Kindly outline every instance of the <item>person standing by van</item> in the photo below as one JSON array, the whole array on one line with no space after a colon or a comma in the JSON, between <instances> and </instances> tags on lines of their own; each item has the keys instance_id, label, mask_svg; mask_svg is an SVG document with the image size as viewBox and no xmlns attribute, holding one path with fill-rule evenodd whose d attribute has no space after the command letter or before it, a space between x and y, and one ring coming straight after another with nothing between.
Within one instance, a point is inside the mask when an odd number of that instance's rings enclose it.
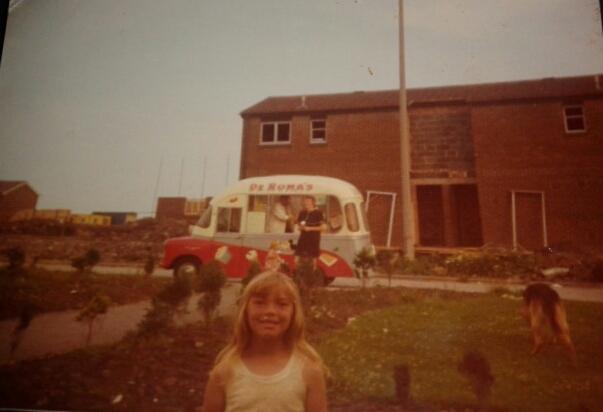
<instances>
[{"instance_id":1,"label":"person standing by van","mask_svg":"<svg viewBox=\"0 0 603 412\"><path fill-rule=\"evenodd\" d=\"M289 196L283 195L279 197L277 202L272 206L268 222L268 233L283 233L291 231L287 230L290 222L292 222L293 218L290 207Z\"/></svg>"},{"instance_id":2,"label":"person standing by van","mask_svg":"<svg viewBox=\"0 0 603 412\"><path fill-rule=\"evenodd\" d=\"M323 213L316 207L316 202L314 196L304 196L303 202L304 209L298 214L297 223L300 233L296 248L295 253L298 258L311 258L314 269L316 268L316 260L320 253L320 246L321 232L327 229Z\"/></svg>"}]
</instances>

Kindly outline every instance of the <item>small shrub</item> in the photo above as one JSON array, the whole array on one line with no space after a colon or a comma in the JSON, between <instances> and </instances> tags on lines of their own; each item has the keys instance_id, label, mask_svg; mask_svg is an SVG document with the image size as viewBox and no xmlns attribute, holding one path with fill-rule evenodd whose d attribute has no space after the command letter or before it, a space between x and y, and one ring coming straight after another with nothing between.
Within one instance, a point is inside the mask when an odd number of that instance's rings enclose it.
<instances>
[{"instance_id":1,"label":"small shrub","mask_svg":"<svg viewBox=\"0 0 603 412\"><path fill-rule=\"evenodd\" d=\"M90 272L95 265L99 262L101 257L99 251L95 249L90 249L83 255L79 257L74 258L71 262L71 266L75 268L78 275L82 275Z\"/></svg>"},{"instance_id":2,"label":"small shrub","mask_svg":"<svg viewBox=\"0 0 603 412\"><path fill-rule=\"evenodd\" d=\"M536 257L532 254L509 252L499 252L497 253L462 253L448 257L445 262L449 274L453 275L464 276L503 277L517 275L531 275L537 273L538 267Z\"/></svg>"},{"instance_id":3,"label":"small shrub","mask_svg":"<svg viewBox=\"0 0 603 412\"><path fill-rule=\"evenodd\" d=\"M21 276L25 273L24 264L26 259L26 255L24 250L20 246L17 246L6 249L3 253L9 262L8 266L4 271L12 278Z\"/></svg>"},{"instance_id":4,"label":"small shrub","mask_svg":"<svg viewBox=\"0 0 603 412\"><path fill-rule=\"evenodd\" d=\"M376 259L378 267L387 275L388 279L388 285L391 286L391 279L394 272L395 272L397 263L400 258L400 253L389 250L381 250L376 254Z\"/></svg>"},{"instance_id":5,"label":"small shrub","mask_svg":"<svg viewBox=\"0 0 603 412\"><path fill-rule=\"evenodd\" d=\"M170 327L173 323L173 319L174 311L171 305L156 298L153 298L151 308L146 313L144 317L138 326L138 335L143 336L154 335Z\"/></svg>"},{"instance_id":6,"label":"small shrub","mask_svg":"<svg viewBox=\"0 0 603 412\"><path fill-rule=\"evenodd\" d=\"M603 259L597 259L593 265L593 267L591 273L592 279L596 282L603 282Z\"/></svg>"},{"instance_id":7,"label":"small shrub","mask_svg":"<svg viewBox=\"0 0 603 412\"><path fill-rule=\"evenodd\" d=\"M478 351L467 351L464 355L462 360L458 363L457 370L468 379L480 406L484 405L490 393L491 387L494 382L494 378L491 373L489 364L486 358Z\"/></svg>"},{"instance_id":8,"label":"small shrub","mask_svg":"<svg viewBox=\"0 0 603 412\"><path fill-rule=\"evenodd\" d=\"M176 311L192 293L192 282L189 276L181 276L172 279L174 280L164 287L156 296L157 300L165 303L173 307Z\"/></svg>"},{"instance_id":9,"label":"small shrub","mask_svg":"<svg viewBox=\"0 0 603 412\"><path fill-rule=\"evenodd\" d=\"M88 326L88 331L86 341L86 345L89 345L92 335L93 325L98 316L106 313L108 309L111 304L111 300L108 296L101 294L96 294L82 310L81 310L75 320L82 322L86 322Z\"/></svg>"},{"instance_id":10,"label":"small shrub","mask_svg":"<svg viewBox=\"0 0 603 412\"><path fill-rule=\"evenodd\" d=\"M221 289L226 283L227 279L220 263L216 261L211 261L201 267L197 284L196 290L201 293L197 306L202 311L206 325L210 325L217 309L221 301Z\"/></svg>"},{"instance_id":11,"label":"small shrub","mask_svg":"<svg viewBox=\"0 0 603 412\"><path fill-rule=\"evenodd\" d=\"M32 319L36 316L39 311L39 307L31 302L26 302L22 307L19 313L19 319L17 324L13 330L11 334L10 343L10 355L12 356L18 347L21 341L24 331L28 328L30 324Z\"/></svg>"},{"instance_id":12,"label":"small shrub","mask_svg":"<svg viewBox=\"0 0 603 412\"><path fill-rule=\"evenodd\" d=\"M260 264L256 261L252 261L247 271L246 276L242 279L241 283L243 288L244 289L250 281L262 271Z\"/></svg>"},{"instance_id":13,"label":"small shrub","mask_svg":"<svg viewBox=\"0 0 603 412\"><path fill-rule=\"evenodd\" d=\"M369 248L364 248L356 254L353 262L355 267L354 272L356 277L360 279L362 283L362 287L364 288L369 275L369 271L375 267L377 262L375 255Z\"/></svg>"},{"instance_id":14,"label":"small shrub","mask_svg":"<svg viewBox=\"0 0 603 412\"><path fill-rule=\"evenodd\" d=\"M152 274L155 268L156 262L155 257L151 255L149 255L146 260L143 268L145 276L149 278Z\"/></svg>"},{"instance_id":15,"label":"small shrub","mask_svg":"<svg viewBox=\"0 0 603 412\"><path fill-rule=\"evenodd\" d=\"M430 255L426 256L418 256L413 260L402 257L396 261L396 269L402 273L412 275L430 275L436 273L438 273L443 266L443 258L438 255Z\"/></svg>"},{"instance_id":16,"label":"small shrub","mask_svg":"<svg viewBox=\"0 0 603 412\"><path fill-rule=\"evenodd\" d=\"M300 256L297 266L296 266L293 278L298 287L300 291L307 290L317 287L322 285L323 281L323 274L321 270L315 267L311 258L301 258Z\"/></svg>"},{"instance_id":17,"label":"small shrub","mask_svg":"<svg viewBox=\"0 0 603 412\"><path fill-rule=\"evenodd\" d=\"M195 290L201 293L219 290L225 285L227 279L220 263L214 260L207 263L200 268Z\"/></svg>"},{"instance_id":18,"label":"small shrub","mask_svg":"<svg viewBox=\"0 0 603 412\"><path fill-rule=\"evenodd\" d=\"M172 282L163 288L151 301L151 306L138 326L138 336L144 336L156 334L172 326L174 321L174 315L182 306L190 296L192 292L192 282L190 278L186 276L174 277Z\"/></svg>"}]
</instances>

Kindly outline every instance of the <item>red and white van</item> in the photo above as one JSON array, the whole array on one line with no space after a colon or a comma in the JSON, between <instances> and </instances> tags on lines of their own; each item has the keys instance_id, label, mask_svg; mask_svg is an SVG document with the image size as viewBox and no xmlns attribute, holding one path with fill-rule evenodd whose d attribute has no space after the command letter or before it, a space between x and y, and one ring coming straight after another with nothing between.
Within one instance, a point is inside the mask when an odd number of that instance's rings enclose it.
<instances>
[{"instance_id":1,"label":"red and white van","mask_svg":"<svg viewBox=\"0 0 603 412\"><path fill-rule=\"evenodd\" d=\"M234 184L212 199L210 206L201 217L196 225L190 226L190 236L170 239L165 242L161 267L173 269L176 276L184 272L197 271L203 263L214 259L222 262L227 276L240 279L246 275L252 260L256 259L263 267L270 246L277 247L281 258L293 272L295 259L291 243L296 244L299 234L296 228L283 229L282 233L271 233L269 222L274 205L283 194L289 196L289 206L294 217L300 212L304 195L315 196L317 206L325 216L327 230L321 234L321 252L316 264L324 274L325 285L337 277L354 277L353 264L355 255L364 248L372 248L362 195L354 185L342 180L328 177L297 175L275 175L244 179Z\"/></svg>"}]
</instances>

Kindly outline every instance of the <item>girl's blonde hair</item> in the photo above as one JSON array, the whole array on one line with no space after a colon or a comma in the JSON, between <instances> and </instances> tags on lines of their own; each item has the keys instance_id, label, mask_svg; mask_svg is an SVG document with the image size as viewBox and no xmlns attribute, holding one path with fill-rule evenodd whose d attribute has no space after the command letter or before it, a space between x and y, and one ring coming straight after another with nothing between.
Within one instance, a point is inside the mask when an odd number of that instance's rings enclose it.
<instances>
[{"instance_id":1,"label":"girl's blonde hair","mask_svg":"<svg viewBox=\"0 0 603 412\"><path fill-rule=\"evenodd\" d=\"M286 345L317 363L326 371L324 364L320 356L316 351L306 340L304 334L304 318L301 300L297 287L290 277L282 273L274 271L266 271L254 277L245 288L239 300L239 307L234 326L234 331L230 341L227 345L218 355L214 363L218 364L222 363L227 364L240 357L245 348L251 343L252 332L247 321L247 306L252 296L263 295L276 288L283 290L293 302L293 312L291 322L283 337Z\"/></svg>"}]
</instances>

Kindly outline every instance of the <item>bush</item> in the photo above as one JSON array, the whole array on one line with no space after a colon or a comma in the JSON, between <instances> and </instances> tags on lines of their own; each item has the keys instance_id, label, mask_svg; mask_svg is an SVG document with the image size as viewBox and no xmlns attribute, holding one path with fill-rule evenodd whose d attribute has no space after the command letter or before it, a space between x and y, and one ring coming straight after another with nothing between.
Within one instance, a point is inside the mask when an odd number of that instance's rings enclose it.
<instances>
[{"instance_id":1,"label":"bush","mask_svg":"<svg viewBox=\"0 0 603 412\"><path fill-rule=\"evenodd\" d=\"M402 257L396 261L396 269L402 273L416 275L430 275L446 269L444 269L444 258L439 255L429 255L425 256L418 256L413 260Z\"/></svg>"},{"instance_id":2,"label":"bush","mask_svg":"<svg viewBox=\"0 0 603 412\"><path fill-rule=\"evenodd\" d=\"M155 268L156 261L154 256L150 255L151 256L148 256L146 260L143 268L144 270L145 276L150 277L152 274Z\"/></svg>"},{"instance_id":3,"label":"bush","mask_svg":"<svg viewBox=\"0 0 603 412\"><path fill-rule=\"evenodd\" d=\"M201 293L197 306L202 311L206 325L210 324L221 301L221 289L226 283L227 279L220 263L216 261L211 261L201 267L197 284L196 290Z\"/></svg>"},{"instance_id":4,"label":"bush","mask_svg":"<svg viewBox=\"0 0 603 412\"><path fill-rule=\"evenodd\" d=\"M374 254L369 248L364 248L355 255L354 264L355 267L354 272L356 276L362 281L362 286L364 287L369 274L369 271L375 267L377 262Z\"/></svg>"},{"instance_id":5,"label":"bush","mask_svg":"<svg viewBox=\"0 0 603 412\"><path fill-rule=\"evenodd\" d=\"M79 257L72 259L71 265L76 269L78 274L82 274L90 272L95 265L100 261L100 252L95 249L90 249L83 255Z\"/></svg>"},{"instance_id":6,"label":"bush","mask_svg":"<svg viewBox=\"0 0 603 412\"><path fill-rule=\"evenodd\" d=\"M173 278L173 281L162 289L152 300L152 304L150 309L148 309L143 319L138 326L138 335L148 335L155 334L172 326L174 319L174 315L192 293L192 283L190 278L186 276L181 276L177 278Z\"/></svg>"},{"instance_id":7,"label":"bush","mask_svg":"<svg viewBox=\"0 0 603 412\"><path fill-rule=\"evenodd\" d=\"M12 278L18 277L23 275L25 271L24 266L25 261L26 257L25 251L20 246L16 246L7 249L2 252L9 261L8 267L3 271Z\"/></svg>"},{"instance_id":8,"label":"bush","mask_svg":"<svg viewBox=\"0 0 603 412\"><path fill-rule=\"evenodd\" d=\"M172 307L167 303L161 301L161 300L154 298L152 301L152 306L146 313L144 317L138 326L138 335L141 336L152 335L164 330L173 324L173 318L174 312Z\"/></svg>"},{"instance_id":9,"label":"bush","mask_svg":"<svg viewBox=\"0 0 603 412\"><path fill-rule=\"evenodd\" d=\"M311 258L300 258L296 267L293 278L303 296L305 291L322 285L324 280L322 271L319 268L315 269Z\"/></svg>"},{"instance_id":10,"label":"bush","mask_svg":"<svg viewBox=\"0 0 603 412\"><path fill-rule=\"evenodd\" d=\"M259 274L262 270L260 264L256 261L252 261L249 267L245 277L242 279L241 283L243 288L245 288L250 281Z\"/></svg>"},{"instance_id":11,"label":"bush","mask_svg":"<svg viewBox=\"0 0 603 412\"><path fill-rule=\"evenodd\" d=\"M537 260L533 254L526 254L511 252L504 252L502 253L462 253L448 257L445 262L448 273L452 275L467 276L502 277L516 275L532 275L538 272Z\"/></svg>"},{"instance_id":12,"label":"bush","mask_svg":"<svg viewBox=\"0 0 603 412\"><path fill-rule=\"evenodd\" d=\"M75 320L82 322L86 322L88 327L88 332L86 341L86 345L89 345L92 335L93 325L98 316L106 313L108 309L112 302L110 298L106 295L97 293L82 310L81 310Z\"/></svg>"},{"instance_id":13,"label":"bush","mask_svg":"<svg viewBox=\"0 0 603 412\"><path fill-rule=\"evenodd\" d=\"M379 250L376 256L376 260L378 268L386 274L388 278L388 282L391 287L391 278L396 268L397 263L400 258L400 252L396 251L396 252L389 250Z\"/></svg>"}]
</instances>

